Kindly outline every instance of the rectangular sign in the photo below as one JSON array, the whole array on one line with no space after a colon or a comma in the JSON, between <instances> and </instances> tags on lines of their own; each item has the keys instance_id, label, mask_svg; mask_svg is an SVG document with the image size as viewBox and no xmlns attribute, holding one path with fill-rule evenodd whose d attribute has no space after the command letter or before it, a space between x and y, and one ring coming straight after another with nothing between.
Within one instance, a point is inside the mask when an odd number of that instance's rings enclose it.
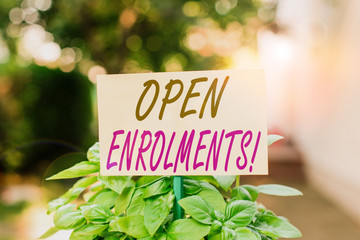
<instances>
[{"instance_id":1,"label":"rectangular sign","mask_svg":"<svg viewBox=\"0 0 360 240\"><path fill-rule=\"evenodd\" d=\"M266 90L263 70L229 70L207 71L152 73L105 75L99 75L97 81L100 157L100 171L102 175L239 175L268 174L266 106Z\"/></svg>"}]
</instances>

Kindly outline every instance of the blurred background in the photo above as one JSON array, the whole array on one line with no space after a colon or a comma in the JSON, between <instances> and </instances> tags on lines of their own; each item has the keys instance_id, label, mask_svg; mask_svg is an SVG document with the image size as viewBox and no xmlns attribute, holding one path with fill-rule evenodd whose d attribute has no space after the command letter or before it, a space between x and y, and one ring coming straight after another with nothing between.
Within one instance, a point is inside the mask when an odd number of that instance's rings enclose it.
<instances>
[{"instance_id":1,"label":"blurred background","mask_svg":"<svg viewBox=\"0 0 360 240\"><path fill-rule=\"evenodd\" d=\"M65 192L66 182L44 182L46 177L86 158L86 151L97 139L96 74L253 68L260 67L265 69L268 92L268 121L269 133L284 135L286 139L269 148L270 176L253 176L241 177L243 183L258 184L272 182L298 187L305 196L292 198L262 197L260 201L280 215L284 215L303 232L303 240L340 239L355 240L360 239L360 26L360 0L234 0L172 1L129 0L118 1L96 0L61 1L43 0L0 0L0 240L36 239L52 225L52 218L46 215L46 202ZM48 239L65 239L70 234L66 232Z\"/></svg>"}]
</instances>

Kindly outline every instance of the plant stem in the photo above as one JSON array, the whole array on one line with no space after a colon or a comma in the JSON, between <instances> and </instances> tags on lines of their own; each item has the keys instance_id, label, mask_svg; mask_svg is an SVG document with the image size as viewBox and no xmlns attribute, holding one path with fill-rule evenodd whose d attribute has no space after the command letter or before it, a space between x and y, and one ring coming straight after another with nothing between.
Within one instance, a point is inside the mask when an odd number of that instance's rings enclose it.
<instances>
[{"instance_id":1,"label":"plant stem","mask_svg":"<svg viewBox=\"0 0 360 240\"><path fill-rule=\"evenodd\" d=\"M183 177L181 176L174 176L173 179L173 186L175 198L174 203L174 220L181 219L183 216L183 211L181 207L178 202L180 200L183 198Z\"/></svg>"},{"instance_id":2,"label":"plant stem","mask_svg":"<svg viewBox=\"0 0 360 240\"><path fill-rule=\"evenodd\" d=\"M240 175L237 175L236 178L236 187L240 186Z\"/></svg>"}]
</instances>

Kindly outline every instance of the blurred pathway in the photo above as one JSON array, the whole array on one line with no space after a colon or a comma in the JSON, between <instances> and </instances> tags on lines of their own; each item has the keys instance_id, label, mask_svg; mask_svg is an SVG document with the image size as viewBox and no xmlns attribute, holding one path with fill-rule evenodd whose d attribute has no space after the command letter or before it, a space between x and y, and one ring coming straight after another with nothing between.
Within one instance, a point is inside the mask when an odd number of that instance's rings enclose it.
<instances>
[{"instance_id":1,"label":"blurred pathway","mask_svg":"<svg viewBox=\"0 0 360 240\"><path fill-rule=\"evenodd\" d=\"M302 240L360 240L360 227L355 224L351 219L322 196L311 187L305 184L299 184L295 185L287 183L287 185L297 188L303 192L304 196L300 197L276 197L263 195L259 197L259 202L261 202L268 208L274 211L278 215L288 218L292 224L299 228L303 235Z\"/></svg>"},{"instance_id":2,"label":"blurred pathway","mask_svg":"<svg viewBox=\"0 0 360 240\"><path fill-rule=\"evenodd\" d=\"M282 184L296 188L303 192L304 195L300 197L283 197L269 196L261 194L257 200L269 209L273 211L278 215L288 218L292 224L299 228L303 235L302 240L360 240L360 226L344 212L317 191L311 185L307 183L300 154L296 151L294 146L289 145L269 148L269 176L242 176L241 184L251 184L256 185L273 183ZM335 188L333 194L337 194ZM357 201L352 204L358 204Z\"/></svg>"}]
</instances>

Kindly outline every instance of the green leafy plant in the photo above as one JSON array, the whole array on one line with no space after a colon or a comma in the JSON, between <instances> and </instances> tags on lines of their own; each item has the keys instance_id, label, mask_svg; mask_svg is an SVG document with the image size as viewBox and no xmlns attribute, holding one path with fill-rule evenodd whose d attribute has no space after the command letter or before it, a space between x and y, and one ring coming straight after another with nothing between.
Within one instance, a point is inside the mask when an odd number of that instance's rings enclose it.
<instances>
[{"instance_id":1,"label":"green leafy plant","mask_svg":"<svg viewBox=\"0 0 360 240\"><path fill-rule=\"evenodd\" d=\"M214 240L229 240L236 239L259 240L272 240L282 238L294 238L301 237L301 232L285 218L277 215L255 201L260 193L281 196L297 196L303 194L299 191L290 187L274 184L256 186L246 185L231 187L237 176L196 176L184 178L184 198L179 201L180 206L184 209L185 215L183 219L173 220L173 213L174 195L172 185L172 176L145 176L136 178L129 176L99 176L99 157L98 142L88 150L88 161L81 162L47 179L50 180L82 177L68 191L58 198L48 203L48 214L54 212L54 226L39 238L45 239L60 230L74 229L69 240L130 240L134 239L149 240L199 240L203 239ZM282 138L275 135L268 135L268 145Z\"/></svg>"}]
</instances>

